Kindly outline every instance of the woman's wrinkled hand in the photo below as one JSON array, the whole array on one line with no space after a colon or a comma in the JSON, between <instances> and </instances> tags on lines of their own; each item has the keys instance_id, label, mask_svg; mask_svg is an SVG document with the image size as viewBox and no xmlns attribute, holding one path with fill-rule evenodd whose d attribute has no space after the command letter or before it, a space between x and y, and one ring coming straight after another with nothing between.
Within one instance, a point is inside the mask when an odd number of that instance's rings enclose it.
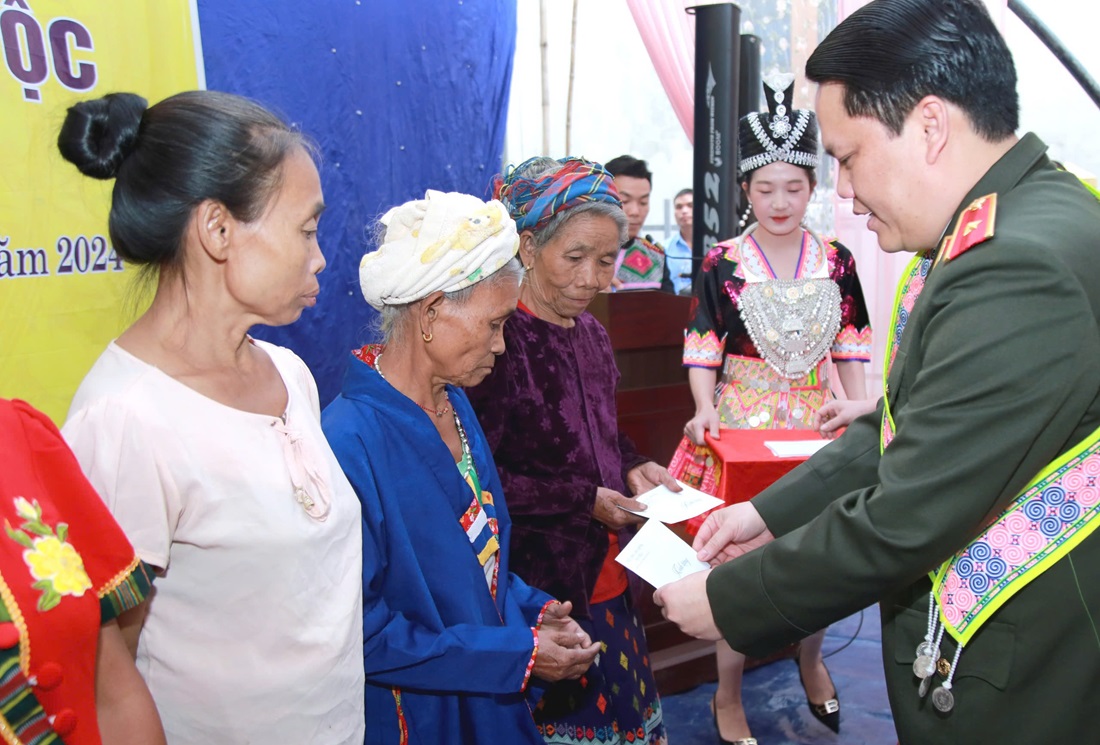
<instances>
[{"instance_id":1,"label":"woman's wrinkled hand","mask_svg":"<svg viewBox=\"0 0 1100 745\"><path fill-rule=\"evenodd\" d=\"M553 628L571 634L576 640L572 648L587 648L592 642L590 637L571 615L573 607L571 601L559 602L555 601L547 607L544 612L540 628Z\"/></svg>"},{"instance_id":2,"label":"woman's wrinkled hand","mask_svg":"<svg viewBox=\"0 0 1100 745\"><path fill-rule=\"evenodd\" d=\"M616 530L627 526L640 524L644 519L621 508L644 511L647 507L637 500L626 497L616 491L598 486L593 514L594 518L609 528Z\"/></svg>"},{"instance_id":3,"label":"woman's wrinkled hand","mask_svg":"<svg viewBox=\"0 0 1100 745\"><path fill-rule=\"evenodd\" d=\"M549 682L578 678L585 673L594 661L601 648L599 642L593 642L582 630L580 638L575 631L564 628L560 623L548 623L544 618L544 623L537 631L538 647L532 672L533 676ZM575 621L569 620L575 626Z\"/></svg>"},{"instance_id":4,"label":"woman's wrinkled hand","mask_svg":"<svg viewBox=\"0 0 1100 745\"><path fill-rule=\"evenodd\" d=\"M700 446L705 444L704 436L708 431L715 440L719 438L720 419L717 411L713 407L696 414L684 427L684 434L696 445Z\"/></svg>"},{"instance_id":5,"label":"woman's wrinkled hand","mask_svg":"<svg viewBox=\"0 0 1100 745\"><path fill-rule=\"evenodd\" d=\"M677 492L682 491L680 486L666 468L652 461L648 461L630 470L626 475L626 482L628 487L633 495L639 496L661 485L666 486L670 491Z\"/></svg>"}]
</instances>

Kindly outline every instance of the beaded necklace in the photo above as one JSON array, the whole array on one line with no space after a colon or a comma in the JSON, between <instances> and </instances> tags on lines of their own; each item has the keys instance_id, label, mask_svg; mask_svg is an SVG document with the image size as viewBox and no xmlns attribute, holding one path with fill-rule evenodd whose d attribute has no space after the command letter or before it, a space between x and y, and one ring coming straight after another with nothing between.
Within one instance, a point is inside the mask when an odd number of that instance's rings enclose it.
<instances>
[{"instance_id":1,"label":"beaded necklace","mask_svg":"<svg viewBox=\"0 0 1100 745\"><path fill-rule=\"evenodd\" d=\"M474 466L468 440L464 428L456 411L454 411L453 416L458 434L460 438L463 459L469 463L469 468L474 470Z\"/></svg>"},{"instance_id":2,"label":"beaded necklace","mask_svg":"<svg viewBox=\"0 0 1100 745\"><path fill-rule=\"evenodd\" d=\"M419 407L425 411L433 414L438 417L442 417L448 413L452 412L452 408L449 404L449 397L445 390L444 395L446 401L442 408L434 408L425 406L414 400L413 402ZM374 358L373 367L383 380L387 380L380 368L380 360L383 353L378 353ZM456 423L457 421L457 413L456 415Z\"/></svg>"}]
</instances>

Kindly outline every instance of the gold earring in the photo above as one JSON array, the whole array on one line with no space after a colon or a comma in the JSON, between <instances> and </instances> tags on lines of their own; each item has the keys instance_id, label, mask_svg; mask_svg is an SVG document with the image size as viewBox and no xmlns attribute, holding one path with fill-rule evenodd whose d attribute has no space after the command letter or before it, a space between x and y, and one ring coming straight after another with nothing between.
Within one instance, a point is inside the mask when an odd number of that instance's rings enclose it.
<instances>
[{"instance_id":1,"label":"gold earring","mask_svg":"<svg viewBox=\"0 0 1100 745\"><path fill-rule=\"evenodd\" d=\"M433 336L431 332L426 333L422 333L422 338L425 343L429 343L433 340Z\"/></svg>"}]
</instances>

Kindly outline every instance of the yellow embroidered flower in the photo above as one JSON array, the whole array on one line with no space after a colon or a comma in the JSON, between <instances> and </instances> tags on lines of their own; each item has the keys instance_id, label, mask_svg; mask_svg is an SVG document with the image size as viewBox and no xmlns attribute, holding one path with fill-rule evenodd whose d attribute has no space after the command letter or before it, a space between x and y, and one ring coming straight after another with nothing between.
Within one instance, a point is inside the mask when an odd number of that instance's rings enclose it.
<instances>
[{"instance_id":1,"label":"yellow embroidered flower","mask_svg":"<svg viewBox=\"0 0 1100 745\"><path fill-rule=\"evenodd\" d=\"M26 520L35 520L39 519L39 515L34 506L26 499L20 496L13 499L16 514L20 517Z\"/></svg>"},{"instance_id":2,"label":"yellow embroidered flower","mask_svg":"<svg viewBox=\"0 0 1100 745\"><path fill-rule=\"evenodd\" d=\"M82 559L73 546L52 536L34 539L34 549L24 551L24 559L35 579L50 581L56 594L80 597L93 586L84 568Z\"/></svg>"}]
</instances>

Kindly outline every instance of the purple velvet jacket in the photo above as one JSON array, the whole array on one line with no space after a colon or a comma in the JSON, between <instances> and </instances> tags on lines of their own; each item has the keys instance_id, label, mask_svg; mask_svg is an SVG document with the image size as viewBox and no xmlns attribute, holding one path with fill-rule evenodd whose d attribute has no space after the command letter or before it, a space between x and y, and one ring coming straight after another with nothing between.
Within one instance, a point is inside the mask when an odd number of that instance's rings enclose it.
<instances>
[{"instance_id":1,"label":"purple velvet jacket","mask_svg":"<svg viewBox=\"0 0 1100 745\"><path fill-rule=\"evenodd\" d=\"M602 486L628 495L624 474L647 460L618 429L615 393L619 377L608 335L602 325L587 312L577 318L575 327L566 329L540 319L521 309L506 324L504 334L507 348L487 379L467 392L493 452L513 523L511 569L528 583L563 601L572 600L575 614L587 618L589 601L609 547L608 528L592 517L597 487ZM622 530L619 545L624 545L632 533Z\"/></svg>"}]
</instances>

